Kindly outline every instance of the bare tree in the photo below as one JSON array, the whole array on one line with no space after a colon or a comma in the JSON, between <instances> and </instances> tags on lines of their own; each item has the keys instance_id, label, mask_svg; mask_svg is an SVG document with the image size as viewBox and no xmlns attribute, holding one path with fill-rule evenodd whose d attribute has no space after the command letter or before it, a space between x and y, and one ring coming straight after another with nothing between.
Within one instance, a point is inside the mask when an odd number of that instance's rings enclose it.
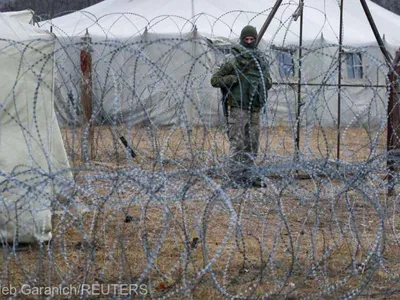
<instances>
[{"instance_id":1,"label":"bare tree","mask_svg":"<svg viewBox=\"0 0 400 300\"><path fill-rule=\"evenodd\" d=\"M0 0L0 9L3 11L30 9L32 9L37 15L41 15L45 18L50 18L54 16L59 16L68 12L72 10L79 10L95 4L100 2L103 0ZM372 0L372 1L385 8L395 13L400 15L400 0ZM349 0L354 1L356 0Z\"/></svg>"},{"instance_id":2,"label":"bare tree","mask_svg":"<svg viewBox=\"0 0 400 300\"><path fill-rule=\"evenodd\" d=\"M14 11L28 9L32 9L38 15L42 16L42 20L43 19L51 18L55 16L59 16L74 10L79 10L95 4L100 2L103 0L0 0L0 9L3 11Z\"/></svg>"},{"instance_id":3,"label":"bare tree","mask_svg":"<svg viewBox=\"0 0 400 300\"><path fill-rule=\"evenodd\" d=\"M381 6L397 14L400 14L400 1L396 0L372 0L372 1Z\"/></svg>"}]
</instances>

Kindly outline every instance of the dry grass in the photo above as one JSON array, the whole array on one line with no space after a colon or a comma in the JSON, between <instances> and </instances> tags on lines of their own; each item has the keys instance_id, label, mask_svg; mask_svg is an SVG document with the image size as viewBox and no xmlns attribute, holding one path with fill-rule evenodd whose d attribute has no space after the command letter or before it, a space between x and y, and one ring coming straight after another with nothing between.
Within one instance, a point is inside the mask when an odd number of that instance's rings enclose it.
<instances>
[{"instance_id":1,"label":"dry grass","mask_svg":"<svg viewBox=\"0 0 400 300\"><path fill-rule=\"evenodd\" d=\"M378 230L379 218L373 207L359 200L354 202L356 223L348 222L350 216L343 199L339 199L334 211L336 216L326 207L332 205L328 199L322 200L318 208L299 204L297 199L287 196L280 197L281 205L276 201L268 201L259 206L252 202L244 203L242 197L234 206L239 218L232 220L232 215L226 207L217 204L208 206L201 202L192 202L176 205L170 203L166 205L133 205L128 211L116 210L103 210L87 213L82 224L77 225L67 216L54 217L54 242L41 251L35 247L13 255L2 252L3 283L17 286L23 282L35 279L37 285L56 286L62 282L75 285L82 282L113 283L121 282L134 283L142 274L149 260L143 247L146 241L148 248L155 250L168 217L164 209L168 206L170 219L161 245L152 269L146 275L143 282L153 288L154 296L164 296L183 286L186 280L191 282L191 293L195 299L217 299L222 298L209 274L202 276L197 275L211 258L218 257L212 265L215 278L229 293L243 292L245 296L260 296L269 293L275 294L291 292L293 299L325 290L347 277L347 281L335 291L320 298L331 298L358 287L369 275L373 278L369 292L376 293L385 289L394 289L390 276L379 268L373 274L367 273L378 265L367 259ZM398 273L400 248L389 229L384 253L385 267L393 274ZM199 221L207 226L205 238L194 247L189 245L198 234L194 229ZM390 228L400 227L400 218L396 216L386 224ZM355 240L350 229L351 224L358 226L357 231L360 236ZM359 274L352 274L352 263L361 267ZM171 300L184 298L182 294L172 293ZM126 222L126 213L138 221ZM242 231L236 232L236 221L240 221ZM231 229L231 235L224 245L223 240Z\"/></svg>"},{"instance_id":2,"label":"dry grass","mask_svg":"<svg viewBox=\"0 0 400 300\"><path fill-rule=\"evenodd\" d=\"M395 210L398 200L381 195L388 210L383 220L376 207L361 197L357 191L350 190L333 199L321 193L318 204L311 199L304 203L289 188L276 195L270 188L225 191L233 203L233 211L221 201L213 201L214 191L200 182L190 187L204 193L203 198L192 201L157 201L143 198L141 202L119 207L93 199L81 198L85 202L96 205L97 209L85 214L81 221L74 220L67 214L53 217L54 239L52 244L41 249L33 246L26 250L13 254L4 249L0 256L2 284L18 285L36 280L35 285L56 286L61 283L76 285L80 283L134 283L141 277L156 298L165 296L171 299L185 299L190 295L195 299L226 299L217 288L218 284L231 295L241 293L244 297L269 295L273 298L287 293L287 299L296 299L314 294L316 299L328 299L340 296L368 282L368 288L363 289L364 299L370 294L382 299L397 299L398 294L385 295L385 291L398 290L398 277L400 249L397 230L400 226L400 218ZM96 131L96 160L114 169L131 165L149 170L161 167L154 162L161 151L166 161L165 168L178 169L182 164L215 163L219 155L226 153L229 147L223 130L198 128L189 133L181 128L162 128L154 129L135 127L129 136L131 143L140 155L133 160L128 159L121 145L112 143L117 137L108 127L98 127ZM302 134L301 147L306 152L325 157L335 157L336 150L335 138L337 134L334 129L314 129L308 137ZM343 134L342 155L350 161L363 161L370 155L369 140L371 135L361 128L351 128ZM293 140L287 128L281 127L267 129L268 135L262 134L261 151L282 156L294 154ZM298 182L292 188L301 194L311 193L318 188L327 190L341 186L340 182L323 183L309 180ZM74 148L71 130L63 130L68 153L73 153L72 161L75 166L81 165L79 140L80 132L76 131ZM384 257L379 267L376 261L374 242L382 240L376 237L381 219L385 223ZM373 135L379 141L377 150L384 149L386 132ZM152 258L150 254L157 249L156 259L147 273L143 274ZM96 193L106 194L110 191L101 185L99 180ZM213 273L201 271L210 262ZM119 131L127 137L127 130L118 127ZM133 188L131 193L139 197L140 193ZM195 246L194 238L200 238ZM360 269L354 274L354 266Z\"/></svg>"},{"instance_id":3,"label":"dry grass","mask_svg":"<svg viewBox=\"0 0 400 300\"><path fill-rule=\"evenodd\" d=\"M123 135L129 142L138 155L134 163L144 168L154 165L154 161L160 158L161 153L164 160L185 160L191 163L197 163L204 164L215 159L220 155L228 153L229 143L224 128L212 128L196 127L189 130L179 127L154 127L136 126L129 128L118 126L113 127L107 126L97 126L95 130L95 161L121 166L131 163L131 159L120 141L119 136ZM348 162L363 161L386 149L386 131L375 129L357 127L346 129L341 127L340 138L340 159ZM320 158L337 159L337 145L338 133L337 128L330 127L326 128L316 127L307 130L303 128L300 132L300 151L312 158ZM282 126L266 128L261 129L259 156L294 156L296 146L293 129ZM80 142L82 138L81 128L70 129L63 129L64 142L71 161L73 165L79 165L83 162Z\"/></svg>"}]
</instances>

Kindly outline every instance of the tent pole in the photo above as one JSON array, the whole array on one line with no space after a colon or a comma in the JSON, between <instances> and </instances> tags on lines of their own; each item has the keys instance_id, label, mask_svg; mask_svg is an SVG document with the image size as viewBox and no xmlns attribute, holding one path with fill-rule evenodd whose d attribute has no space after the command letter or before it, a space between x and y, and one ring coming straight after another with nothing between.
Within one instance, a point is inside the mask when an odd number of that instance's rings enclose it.
<instances>
[{"instance_id":1,"label":"tent pole","mask_svg":"<svg viewBox=\"0 0 400 300\"><path fill-rule=\"evenodd\" d=\"M395 196L394 182L394 178L393 174L399 169L395 167L396 162L398 163L399 159L400 141L400 108L399 101L400 87L398 83L398 77L400 73L400 49L396 52L396 56L392 64L393 68L388 74L389 86L389 98L387 116L387 154L388 152L387 161L387 165L388 173L387 177L388 185L388 196Z\"/></svg>"},{"instance_id":2,"label":"tent pole","mask_svg":"<svg viewBox=\"0 0 400 300\"><path fill-rule=\"evenodd\" d=\"M194 24L194 20L195 12L194 0L191 0L191 6L192 20L193 25Z\"/></svg>"},{"instance_id":3,"label":"tent pole","mask_svg":"<svg viewBox=\"0 0 400 300\"><path fill-rule=\"evenodd\" d=\"M301 102L301 93L302 79L301 81L302 73L302 57L303 35L303 14L304 0L300 0L299 6L300 8L300 35L299 39L298 68L298 87L297 91L298 95L297 104L297 112L296 121L297 119L296 126L297 126L296 131L296 157L298 157L300 152L300 116L302 103Z\"/></svg>"},{"instance_id":4,"label":"tent pole","mask_svg":"<svg viewBox=\"0 0 400 300\"><path fill-rule=\"evenodd\" d=\"M198 36L197 27L198 26L194 25L191 35L192 52L192 56L193 58L197 57L197 42ZM194 108L193 107L193 103L190 101L185 101L185 103L188 103L185 106L189 105L187 113L188 113L189 123L190 124L189 131L190 132L192 131L193 119L193 112ZM193 72L195 75L196 71L196 64L197 62L195 60L193 67ZM193 89L192 93L193 97L193 101L195 99L196 93Z\"/></svg>"},{"instance_id":5,"label":"tent pole","mask_svg":"<svg viewBox=\"0 0 400 300\"><path fill-rule=\"evenodd\" d=\"M259 32L258 35L257 42L256 40L256 45L258 45L266 31L275 15L277 11L283 0L277 0L271 11L262 27Z\"/></svg>"},{"instance_id":6,"label":"tent pole","mask_svg":"<svg viewBox=\"0 0 400 300\"><path fill-rule=\"evenodd\" d=\"M341 83L342 75L342 56L343 34L343 4L344 0L341 0L340 9L340 22L339 43L338 64L338 114L337 135L337 162L339 162L340 156L340 142L341 134L340 130L341 120L341 93L342 87Z\"/></svg>"},{"instance_id":7,"label":"tent pole","mask_svg":"<svg viewBox=\"0 0 400 300\"><path fill-rule=\"evenodd\" d=\"M368 6L365 0L360 0L361 4L363 8L375 37L377 41L381 51L385 58L387 65L390 66L393 61L393 59L392 55L388 52L380 35L372 16Z\"/></svg>"},{"instance_id":8,"label":"tent pole","mask_svg":"<svg viewBox=\"0 0 400 300\"><path fill-rule=\"evenodd\" d=\"M93 111L92 86L92 74L91 39L89 35L87 28L86 33L82 39L84 45L81 50L80 57L81 69L82 73L81 90L81 101L83 112L83 128L88 127L88 136L87 141L89 157L90 160L94 160L95 156L94 134L94 130L92 116ZM84 148L85 142L82 135L82 146L81 151L82 155L81 158L82 162L85 162Z\"/></svg>"},{"instance_id":9,"label":"tent pole","mask_svg":"<svg viewBox=\"0 0 400 300\"><path fill-rule=\"evenodd\" d=\"M389 96L387 116L387 151L388 155L387 160L388 177L387 175L388 185L388 196L394 196L395 194L393 173L397 171L395 165L399 158L400 144L400 106L398 103L400 90L398 82L398 77L400 73L400 68L399 64L400 58L400 48L396 53L396 57L393 59L392 55L387 50L377 28L367 4L365 0L360 0L361 3L370 25L382 53L389 68L388 81L389 79Z\"/></svg>"}]
</instances>

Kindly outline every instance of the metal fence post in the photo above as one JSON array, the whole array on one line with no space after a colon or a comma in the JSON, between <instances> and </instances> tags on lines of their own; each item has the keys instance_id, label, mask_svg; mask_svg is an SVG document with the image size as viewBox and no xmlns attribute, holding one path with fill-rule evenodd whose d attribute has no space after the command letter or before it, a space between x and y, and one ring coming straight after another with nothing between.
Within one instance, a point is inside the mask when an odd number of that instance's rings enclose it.
<instances>
[{"instance_id":1,"label":"metal fence post","mask_svg":"<svg viewBox=\"0 0 400 300\"><path fill-rule=\"evenodd\" d=\"M399 164L400 156L400 105L399 101L400 87L398 79L399 79L400 69L399 60L400 62L400 49L396 52L396 56L393 62L393 70L390 71L388 75L389 83L389 93L387 129L387 149L388 157L387 155L388 183L388 196L395 196L394 179L393 174L398 171L397 165Z\"/></svg>"}]
</instances>

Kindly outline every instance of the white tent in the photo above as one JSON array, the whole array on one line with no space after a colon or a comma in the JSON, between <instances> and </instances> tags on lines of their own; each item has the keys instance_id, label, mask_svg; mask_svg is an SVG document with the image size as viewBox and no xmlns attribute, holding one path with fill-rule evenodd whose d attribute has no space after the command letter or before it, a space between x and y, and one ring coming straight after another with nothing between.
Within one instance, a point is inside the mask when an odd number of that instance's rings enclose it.
<instances>
[{"instance_id":1,"label":"white tent","mask_svg":"<svg viewBox=\"0 0 400 300\"><path fill-rule=\"evenodd\" d=\"M34 22L34 13L32 10L26 9L28 10L17 11L13 11L5 12L1 13L5 16L7 16L16 20L23 23L28 24L33 24Z\"/></svg>"},{"instance_id":2,"label":"white tent","mask_svg":"<svg viewBox=\"0 0 400 300\"><path fill-rule=\"evenodd\" d=\"M59 52L59 97L67 99L66 91L76 100L79 95L80 75L79 64L79 49L71 44L78 42L87 30L93 41L93 49L95 81L95 101L107 116L122 116L133 124L147 119L158 124L169 124L179 122L205 122L214 124L218 117L218 91L210 87L209 80L215 64L215 52L206 39L236 41L241 29L249 23L260 29L276 0L257 1L253 0L246 1L176 0L106 0L84 10L57 18L42 24L46 28L52 27L63 48ZM336 125L338 120L337 95L338 54L340 11L338 0L305 0L304 13L302 72L302 83L310 84L302 88L302 121L308 124ZM355 125L368 119L380 120L386 112L385 88L387 68L370 26L359 1L345 1L343 42L345 54L342 61L343 77L342 99L340 116L343 125ZM270 55L272 75L275 81L285 83L275 86L270 93L267 112L270 124L293 122L296 109L297 92L290 83L298 83L298 49L300 29L300 22L292 17L298 6L298 0L284 0L262 41L261 46ZM385 34L385 41L390 53L400 46L400 37L396 34L400 29L400 17L367 0L375 22L381 34ZM287 74L282 68L282 58L291 60L285 67L294 68ZM72 120L63 107L59 112L68 122ZM349 65L350 60L357 60L357 64ZM63 100L64 105L71 101Z\"/></svg>"},{"instance_id":3,"label":"white tent","mask_svg":"<svg viewBox=\"0 0 400 300\"><path fill-rule=\"evenodd\" d=\"M69 164L62 140L53 105L54 61L53 53L55 45L55 38L49 32L19 21L18 18L0 13L0 62L1 66L0 71L0 133L0 244L9 243L27 243L50 240L52 236L51 215L53 201L63 188L71 185L72 174L69 170Z\"/></svg>"}]
</instances>

